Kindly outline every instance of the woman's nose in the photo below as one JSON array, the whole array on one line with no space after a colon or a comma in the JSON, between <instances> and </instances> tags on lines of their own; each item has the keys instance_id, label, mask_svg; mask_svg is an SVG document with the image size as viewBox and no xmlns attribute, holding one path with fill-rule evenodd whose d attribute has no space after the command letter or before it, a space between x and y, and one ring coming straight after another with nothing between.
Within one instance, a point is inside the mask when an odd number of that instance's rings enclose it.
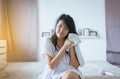
<instances>
[{"instance_id":1,"label":"woman's nose","mask_svg":"<svg viewBox=\"0 0 120 79\"><path fill-rule=\"evenodd\" d=\"M61 27L60 32L64 32L64 28L62 28Z\"/></svg>"}]
</instances>

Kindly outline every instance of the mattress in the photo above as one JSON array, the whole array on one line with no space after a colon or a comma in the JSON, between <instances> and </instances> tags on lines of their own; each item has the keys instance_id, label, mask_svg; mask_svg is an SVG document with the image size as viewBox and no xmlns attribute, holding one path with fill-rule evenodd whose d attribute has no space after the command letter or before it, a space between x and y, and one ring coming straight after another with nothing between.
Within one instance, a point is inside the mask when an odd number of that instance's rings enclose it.
<instances>
[{"instance_id":1,"label":"mattress","mask_svg":"<svg viewBox=\"0 0 120 79\"><path fill-rule=\"evenodd\" d=\"M44 68L44 64L39 62L9 62L8 65L5 70L8 72L8 75L5 77L1 79L39 79L39 77L38 77L42 72Z\"/></svg>"},{"instance_id":2,"label":"mattress","mask_svg":"<svg viewBox=\"0 0 120 79\"><path fill-rule=\"evenodd\" d=\"M38 62L9 62L8 65L5 70L8 72L8 75L5 77L1 79L40 79L39 76L43 71L45 66L44 63ZM87 79L120 79L120 68L117 67L110 64L106 62L101 62L95 61L97 62L85 62L85 66L81 67L79 67L79 68L85 77ZM105 69L103 70L108 71L114 74L114 76L104 75L99 74L99 69Z\"/></svg>"},{"instance_id":3,"label":"mattress","mask_svg":"<svg viewBox=\"0 0 120 79\"><path fill-rule=\"evenodd\" d=\"M105 61L86 61L84 66L83 67L79 67L79 68L85 77L87 79L120 79L120 68L117 66L111 64ZM101 74L101 70L103 70L107 72L114 74L112 75L103 75Z\"/></svg>"}]
</instances>

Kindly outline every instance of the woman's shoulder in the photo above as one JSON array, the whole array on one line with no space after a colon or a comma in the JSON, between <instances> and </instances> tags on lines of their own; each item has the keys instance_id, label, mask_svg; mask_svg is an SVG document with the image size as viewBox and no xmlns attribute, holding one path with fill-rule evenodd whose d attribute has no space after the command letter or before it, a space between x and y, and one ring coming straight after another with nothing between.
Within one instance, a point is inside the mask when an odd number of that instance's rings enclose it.
<instances>
[{"instance_id":1,"label":"woman's shoulder","mask_svg":"<svg viewBox=\"0 0 120 79\"><path fill-rule=\"evenodd\" d=\"M52 41L50 37L44 37L46 38L42 38L42 44L47 45L53 46L53 45Z\"/></svg>"},{"instance_id":2,"label":"woman's shoulder","mask_svg":"<svg viewBox=\"0 0 120 79\"><path fill-rule=\"evenodd\" d=\"M50 37L46 37L42 38L42 41L47 42L52 42Z\"/></svg>"},{"instance_id":3,"label":"woman's shoulder","mask_svg":"<svg viewBox=\"0 0 120 79\"><path fill-rule=\"evenodd\" d=\"M44 37L46 38L42 38L41 47L42 45L41 49L41 53L44 54L46 54L52 56L53 57L54 56L53 51L54 53L55 49L50 37Z\"/></svg>"}]
</instances>

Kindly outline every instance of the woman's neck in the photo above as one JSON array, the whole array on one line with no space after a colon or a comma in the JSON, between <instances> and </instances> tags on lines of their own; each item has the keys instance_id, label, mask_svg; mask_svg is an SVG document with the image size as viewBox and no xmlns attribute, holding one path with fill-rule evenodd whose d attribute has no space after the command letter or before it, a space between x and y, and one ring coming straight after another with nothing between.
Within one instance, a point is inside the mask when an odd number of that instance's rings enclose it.
<instances>
[{"instance_id":1,"label":"woman's neck","mask_svg":"<svg viewBox=\"0 0 120 79\"><path fill-rule=\"evenodd\" d=\"M61 48L64 44L65 39L59 39L58 38L57 43L58 48Z\"/></svg>"}]
</instances>

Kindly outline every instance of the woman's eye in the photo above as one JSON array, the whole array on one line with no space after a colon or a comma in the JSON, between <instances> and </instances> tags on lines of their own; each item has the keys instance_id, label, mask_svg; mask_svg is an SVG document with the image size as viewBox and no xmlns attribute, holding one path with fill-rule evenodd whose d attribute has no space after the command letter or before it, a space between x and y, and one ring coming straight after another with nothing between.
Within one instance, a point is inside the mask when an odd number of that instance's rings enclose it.
<instances>
[{"instance_id":1,"label":"woman's eye","mask_svg":"<svg viewBox=\"0 0 120 79\"><path fill-rule=\"evenodd\" d=\"M58 27L61 28L63 26L59 25Z\"/></svg>"},{"instance_id":2,"label":"woman's eye","mask_svg":"<svg viewBox=\"0 0 120 79\"><path fill-rule=\"evenodd\" d=\"M67 29L69 28L65 27L66 30L69 30Z\"/></svg>"}]
</instances>

